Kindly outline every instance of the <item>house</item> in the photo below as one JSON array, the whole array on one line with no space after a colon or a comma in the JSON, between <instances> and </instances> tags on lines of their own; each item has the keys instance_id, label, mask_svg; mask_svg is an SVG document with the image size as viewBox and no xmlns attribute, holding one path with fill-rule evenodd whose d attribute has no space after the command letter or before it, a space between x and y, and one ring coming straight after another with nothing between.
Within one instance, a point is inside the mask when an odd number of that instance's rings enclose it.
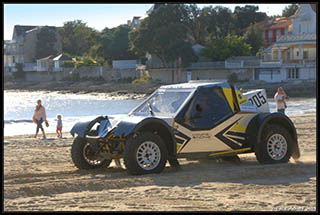
<instances>
[{"instance_id":1,"label":"house","mask_svg":"<svg viewBox=\"0 0 320 215\"><path fill-rule=\"evenodd\" d=\"M135 28L140 24L141 20L138 20L142 17L138 16L134 16L132 20L133 21L129 20L127 21L127 25L128 25L133 28Z\"/></svg>"},{"instance_id":2,"label":"house","mask_svg":"<svg viewBox=\"0 0 320 215\"><path fill-rule=\"evenodd\" d=\"M52 72L53 70L54 65L53 64L53 60L55 56L51 55L44 58L40 59L37 60L37 67L36 71L39 72Z\"/></svg>"},{"instance_id":3,"label":"house","mask_svg":"<svg viewBox=\"0 0 320 215\"><path fill-rule=\"evenodd\" d=\"M62 71L62 67L65 62L71 62L72 60L72 58L67 56L63 54L61 54L59 55L54 58L53 59L54 67L54 71L57 72Z\"/></svg>"},{"instance_id":4,"label":"house","mask_svg":"<svg viewBox=\"0 0 320 215\"><path fill-rule=\"evenodd\" d=\"M262 30L262 38L264 39L265 43L265 48L269 47L272 43L276 42L278 36L279 37L280 36L289 34L292 30L291 25L292 27L292 22L290 18L285 17L281 17L279 18L268 18L264 20L254 24L253 25L254 28L258 28ZM250 26L241 30L241 34L244 34L249 30Z\"/></svg>"},{"instance_id":5,"label":"house","mask_svg":"<svg viewBox=\"0 0 320 215\"><path fill-rule=\"evenodd\" d=\"M139 26L143 19L147 18L150 13L158 8L163 5L165 4L162 3L158 3L160 4L155 4L142 16L134 16L132 20L127 20L127 25L131 26L131 27L135 28Z\"/></svg>"},{"instance_id":6,"label":"house","mask_svg":"<svg viewBox=\"0 0 320 215\"><path fill-rule=\"evenodd\" d=\"M15 63L23 63L23 72L36 71L37 67L36 56L37 35L41 30L41 28L46 27L50 28L52 30L56 33L56 37L57 41L55 44L55 48L58 52L62 52L62 44L60 35L57 31L57 27L51 26L31 26L15 25L14 28L12 40L6 42L6 51L5 53L8 64L8 70L15 71L14 66L15 68Z\"/></svg>"},{"instance_id":7,"label":"house","mask_svg":"<svg viewBox=\"0 0 320 215\"><path fill-rule=\"evenodd\" d=\"M309 4L300 4L298 9L294 15L290 17L292 24L288 27L292 30L287 34L279 35L274 43L272 43L270 47L263 51L263 61L260 70L260 80L264 80L274 82L292 80L315 80L316 76L316 50L317 44L316 25L316 7Z\"/></svg>"}]
</instances>

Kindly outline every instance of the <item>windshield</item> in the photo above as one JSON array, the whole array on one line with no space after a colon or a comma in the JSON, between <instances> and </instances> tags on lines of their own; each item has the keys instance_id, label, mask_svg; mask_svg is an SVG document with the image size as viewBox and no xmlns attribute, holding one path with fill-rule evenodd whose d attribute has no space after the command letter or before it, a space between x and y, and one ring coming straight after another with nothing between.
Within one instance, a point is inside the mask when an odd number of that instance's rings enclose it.
<instances>
[{"instance_id":1,"label":"windshield","mask_svg":"<svg viewBox=\"0 0 320 215\"><path fill-rule=\"evenodd\" d=\"M183 103L191 92L192 91L173 91L157 90L154 94L135 110L131 114L138 115L171 115L175 113Z\"/></svg>"}]
</instances>

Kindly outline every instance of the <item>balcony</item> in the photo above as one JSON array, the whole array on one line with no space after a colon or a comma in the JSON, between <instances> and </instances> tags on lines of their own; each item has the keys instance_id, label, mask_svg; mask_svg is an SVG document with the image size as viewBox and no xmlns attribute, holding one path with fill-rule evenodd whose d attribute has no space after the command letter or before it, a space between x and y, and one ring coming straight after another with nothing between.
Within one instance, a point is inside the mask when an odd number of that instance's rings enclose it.
<instances>
[{"instance_id":1,"label":"balcony","mask_svg":"<svg viewBox=\"0 0 320 215\"><path fill-rule=\"evenodd\" d=\"M6 55L24 55L24 53L22 50L16 51L18 50L8 49L10 50L6 49L4 53Z\"/></svg>"},{"instance_id":2,"label":"balcony","mask_svg":"<svg viewBox=\"0 0 320 215\"><path fill-rule=\"evenodd\" d=\"M282 64L285 65L307 65L311 64L309 65L314 65L316 64L316 60L314 59L290 59L288 60L283 60Z\"/></svg>"},{"instance_id":3,"label":"balcony","mask_svg":"<svg viewBox=\"0 0 320 215\"><path fill-rule=\"evenodd\" d=\"M308 41L316 41L316 34L314 33L306 33L302 34L298 34L296 35L292 34L286 35L282 35L278 37L277 38L277 42L291 42Z\"/></svg>"},{"instance_id":4,"label":"balcony","mask_svg":"<svg viewBox=\"0 0 320 215\"><path fill-rule=\"evenodd\" d=\"M269 61L260 60L260 67L272 67L270 68L275 67L280 67L282 64L282 60L267 60Z\"/></svg>"}]
</instances>

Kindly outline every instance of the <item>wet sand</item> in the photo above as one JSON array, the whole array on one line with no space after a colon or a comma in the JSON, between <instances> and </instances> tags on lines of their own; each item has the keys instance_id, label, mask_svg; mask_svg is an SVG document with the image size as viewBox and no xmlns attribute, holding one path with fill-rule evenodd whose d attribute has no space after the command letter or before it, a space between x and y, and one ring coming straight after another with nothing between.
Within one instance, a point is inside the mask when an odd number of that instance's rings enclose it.
<instances>
[{"instance_id":1,"label":"wet sand","mask_svg":"<svg viewBox=\"0 0 320 215\"><path fill-rule=\"evenodd\" d=\"M292 116L290 117L296 126L301 154L301 158L297 162L291 159L288 164L262 165L258 163L253 153L240 155L241 163L218 162L214 160L191 161L180 159L182 169L178 171L171 168L168 163L163 173L140 176L129 176L124 168L117 168L113 162L108 169L91 170L87 171L77 169L72 163L70 153L72 141L72 136L64 132L64 139L58 139L55 134L48 134L46 140L32 138L32 135L5 137L3 142L4 146L4 211L162 211L316 211L316 113Z\"/></svg>"}]
</instances>

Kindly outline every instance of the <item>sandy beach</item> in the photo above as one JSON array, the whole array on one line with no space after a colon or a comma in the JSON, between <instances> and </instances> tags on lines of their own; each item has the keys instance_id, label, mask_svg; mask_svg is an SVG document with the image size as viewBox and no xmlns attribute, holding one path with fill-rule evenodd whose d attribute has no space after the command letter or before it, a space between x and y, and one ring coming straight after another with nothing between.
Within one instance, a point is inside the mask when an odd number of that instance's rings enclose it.
<instances>
[{"instance_id":1,"label":"sandy beach","mask_svg":"<svg viewBox=\"0 0 320 215\"><path fill-rule=\"evenodd\" d=\"M28 135L5 137L3 142L4 148L4 212L15 211L316 211L316 113L290 116L296 126L301 154L299 161L290 160L288 164L262 165L258 163L253 153L240 155L241 163L230 163L213 160L190 161L183 159L179 159L183 169L176 171L168 165L161 174L153 174L141 176L129 176L124 168L117 168L113 162L109 168L89 171L79 170L72 163L70 153L73 137L69 134L64 132L64 139L58 139L55 134L49 134L47 140L35 139Z\"/></svg>"}]
</instances>

